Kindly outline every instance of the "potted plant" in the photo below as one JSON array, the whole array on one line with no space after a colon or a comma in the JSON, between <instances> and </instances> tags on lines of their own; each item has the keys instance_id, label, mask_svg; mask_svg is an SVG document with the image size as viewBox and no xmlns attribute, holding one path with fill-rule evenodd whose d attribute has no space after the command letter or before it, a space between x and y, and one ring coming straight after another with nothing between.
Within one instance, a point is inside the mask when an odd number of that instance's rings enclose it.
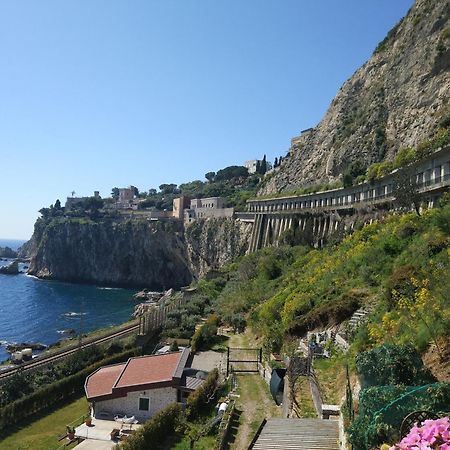
<instances>
[{"instance_id":1,"label":"potted plant","mask_svg":"<svg viewBox=\"0 0 450 450\"><path fill-rule=\"evenodd\" d=\"M75 437L75 428L73 427L67 426L66 429L67 433L67 437L71 442Z\"/></svg>"},{"instance_id":2,"label":"potted plant","mask_svg":"<svg viewBox=\"0 0 450 450\"><path fill-rule=\"evenodd\" d=\"M85 422L86 426L90 426L88 427L92 426L92 419L91 415L87 415L85 419Z\"/></svg>"}]
</instances>

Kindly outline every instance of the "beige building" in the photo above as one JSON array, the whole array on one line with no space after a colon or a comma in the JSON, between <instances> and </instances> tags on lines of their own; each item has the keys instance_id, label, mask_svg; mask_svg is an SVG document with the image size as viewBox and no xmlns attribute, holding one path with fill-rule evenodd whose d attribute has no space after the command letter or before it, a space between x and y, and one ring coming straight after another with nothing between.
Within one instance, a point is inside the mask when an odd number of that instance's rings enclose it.
<instances>
[{"instance_id":1,"label":"beige building","mask_svg":"<svg viewBox=\"0 0 450 450\"><path fill-rule=\"evenodd\" d=\"M189 208L190 204L190 200L188 197L182 196L173 200L173 212L172 214L173 218L174 218L182 220L184 216L184 210Z\"/></svg>"},{"instance_id":2,"label":"beige building","mask_svg":"<svg viewBox=\"0 0 450 450\"><path fill-rule=\"evenodd\" d=\"M231 218L234 214L234 208L225 208L225 199L218 197L212 197L210 198L192 199L190 203L190 208L184 210L184 222L189 223L197 219L216 218Z\"/></svg>"}]
</instances>

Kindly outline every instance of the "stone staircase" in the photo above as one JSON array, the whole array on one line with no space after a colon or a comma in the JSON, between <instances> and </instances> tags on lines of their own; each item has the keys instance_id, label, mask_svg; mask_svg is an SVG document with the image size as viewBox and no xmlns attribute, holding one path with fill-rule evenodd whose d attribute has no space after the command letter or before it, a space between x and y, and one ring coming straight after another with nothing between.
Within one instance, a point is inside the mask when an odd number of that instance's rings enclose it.
<instances>
[{"instance_id":1,"label":"stone staircase","mask_svg":"<svg viewBox=\"0 0 450 450\"><path fill-rule=\"evenodd\" d=\"M373 311L374 307L375 306L369 305L367 307L361 308L354 312L348 323L348 329L351 331L355 331L366 319L367 315L371 313Z\"/></svg>"},{"instance_id":2,"label":"stone staircase","mask_svg":"<svg viewBox=\"0 0 450 450\"><path fill-rule=\"evenodd\" d=\"M249 449L259 450L339 450L339 429L337 420L305 419L284 419L275 418L268 419L256 441Z\"/></svg>"}]
</instances>

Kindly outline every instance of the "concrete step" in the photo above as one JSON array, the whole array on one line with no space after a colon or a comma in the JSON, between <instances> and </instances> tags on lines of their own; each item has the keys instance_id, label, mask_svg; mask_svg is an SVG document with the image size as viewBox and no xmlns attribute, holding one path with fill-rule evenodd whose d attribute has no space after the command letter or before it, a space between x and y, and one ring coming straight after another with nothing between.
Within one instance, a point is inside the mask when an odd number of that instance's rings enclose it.
<instances>
[{"instance_id":1,"label":"concrete step","mask_svg":"<svg viewBox=\"0 0 450 450\"><path fill-rule=\"evenodd\" d=\"M338 421L334 420L308 419L269 419L264 427L253 448L255 450L291 450L295 449L302 450L339 450L339 438Z\"/></svg>"}]
</instances>

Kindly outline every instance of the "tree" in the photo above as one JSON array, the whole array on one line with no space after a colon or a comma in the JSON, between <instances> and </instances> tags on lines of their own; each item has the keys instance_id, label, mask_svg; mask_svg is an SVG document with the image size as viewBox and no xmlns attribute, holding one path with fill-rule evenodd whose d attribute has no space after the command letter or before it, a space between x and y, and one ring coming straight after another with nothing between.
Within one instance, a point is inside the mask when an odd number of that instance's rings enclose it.
<instances>
[{"instance_id":1,"label":"tree","mask_svg":"<svg viewBox=\"0 0 450 450\"><path fill-rule=\"evenodd\" d=\"M248 170L246 167L242 166L229 166L225 168L218 171L215 178L215 181L226 181L234 179L234 178L245 177L245 178L249 176Z\"/></svg>"},{"instance_id":2,"label":"tree","mask_svg":"<svg viewBox=\"0 0 450 450\"><path fill-rule=\"evenodd\" d=\"M61 210L61 204L59 199L58 198L55 202L54 207L55 210Z\"/></svg>"},{"instance_id":3,"label":"tree","mask_svg":"<svg viewBox=\"0 0 450 450\"><path fill-rule=\"evenodd\" d=\"M266 156L264 153L263 160L261 161L260 168L260 174L263 175L267 172L267 165Z\"/></svg>"},{"instance_id":4,"label":"tree","mask_svg":"<svg viewBox=\"0 0 450 450\"><path fill-rule=\"evenodd\" d=\"M119 189L117 187L113 187L111 193L111 197L116 200L119 198Z\"/></svg>"},{"instance_id":5,"label":"tree","mask_svg":"<svg viewBox=\"0 0 450 450\"><path fill-rule=\"evenodd\" d=\"M355 180L357 177L366 173L366 170L361 162L359 160L351 163L343 173L343 183L344 187L349 187L353 185Z\"/></svg>"},{"instance_id":6,"label":"tree","mask_svg":"<svg viewBox=\"0 0 450 450\"><path fill-rule=\"evenodd\" d=\"M177 189L177 185L172 183L168 184L161 184L159 187L160 191L164 194L172 194L176 193Z\"/></svg>"},{"instance_id":7,"label":"tree","mask_svg":"<svg viewBox=\"0 0 450 450\"><path fill-rule=\"evenodd\" d=\"M136 197L139 197L139 192L138 188L134 186L130 186L131 190L132 188L134 192L134 196Z\"/></svg>"},{"instance_id":8,"label":"tree","mask_svg":"<svg viewBox=\"0 0 450 450\"><path fill-rule=\"evenodd\" d=\"M399 207L409 209L413 206L418 216L420 216L420 205L421 197L416 179L416 175L413 168L406 168L403 170L399 170L394 177L393 188L393 194L395 198L395 202Z\"/></svg>"},{"instance_id":9,"label":"tree","mask_svg":"<svg viewBox=\"0 0 450 450\"><path fill-rule=\"evenodd\" d=\"M51 213L51 209L49 208L44 207L40 209L39 212L44 220L50 217Z\"/></svg>"},{"instance_id":10,"label":"tree","mask_svg":"<svg viewBox=\"0 0 450 450\"><path fill-rule=\"evenodd\" d=\"M216 175L216 173L212 171L210 172L209 172L205 174L205 178L210 182L213 182Z\"/></svg>"},{"instance_id":11,"label":"tree","mask_svg":"<svg viewBox=\"0 0 450 450\"><path fill-rule=\"evenodd\" d=\"M274 166L274 168L278 167L278 159L279 158L275 157Z\"/></svg>"},{"instance_id":12,"label":"tree","mask_svg":"<svg viewBox=\"0 0 450 450\"><path fill-rule=\"evenodd\" d=\"M157 194L157 190L154 188L150 188L148 191L148 195L151 196L153 196Z\"/></svg>"}]
</instances>

